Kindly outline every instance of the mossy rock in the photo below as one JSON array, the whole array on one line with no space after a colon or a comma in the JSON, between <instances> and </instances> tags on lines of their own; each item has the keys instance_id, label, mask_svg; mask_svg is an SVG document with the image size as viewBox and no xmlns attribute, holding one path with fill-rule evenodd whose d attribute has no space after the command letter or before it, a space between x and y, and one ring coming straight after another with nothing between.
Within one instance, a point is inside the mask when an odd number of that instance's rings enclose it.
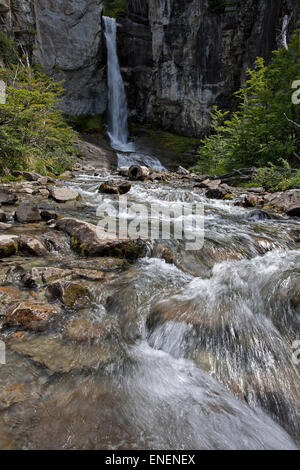
<instances>
[{"instance_id":1,"label":"mossy rock","mask_svg":"<svg viewBox=\"0 0 300 470\"><path fill-rule=\"evenodd\" d=\"M1 235L0 238L0 258L5 258L13 255L17 253L19 248L19 238L16 236Z\"/></svg>"}]
</instances>

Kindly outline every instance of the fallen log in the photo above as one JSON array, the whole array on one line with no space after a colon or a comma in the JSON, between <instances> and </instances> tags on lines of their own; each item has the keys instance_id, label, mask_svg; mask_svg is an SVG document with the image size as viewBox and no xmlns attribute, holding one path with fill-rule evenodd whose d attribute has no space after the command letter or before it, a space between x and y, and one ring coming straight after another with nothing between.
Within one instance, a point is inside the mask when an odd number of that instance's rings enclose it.
<instances>
[{"instance_id":1,"label":"fallen log","mask_svg":"<svg viewBox=\"0 0 300 470\"><path fill-rule=\"evenodd\" d=\"M149 177L151 171L150 170L150 169L145 166L136 165L132 165L129 169L128 174L129 179L135 181L139 180L143 180Z\"/></svg>"}]
</instances>

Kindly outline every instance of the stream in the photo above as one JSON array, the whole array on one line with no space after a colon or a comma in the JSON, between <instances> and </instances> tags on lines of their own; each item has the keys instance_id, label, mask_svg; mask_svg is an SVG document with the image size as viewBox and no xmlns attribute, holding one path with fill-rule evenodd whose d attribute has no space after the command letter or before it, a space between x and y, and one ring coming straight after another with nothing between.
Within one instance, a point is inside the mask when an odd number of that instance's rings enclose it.
<instances>
[{"instance_id":1,"label":"stream","mask_svg":"<svg viewBox=\"0 0 300 470\"><path fill-rule=\"evenodd\" d=\"M72 309L46 333L26 333L23 342L8 344L6 366L0 366L0 384L20 384L22 398L0 412L0 448L42 449L294 449L299 447L300 415L299 366L292 362L292 343L299 338L300 283L299 220L277 218L262 220L250 210L235 206L233 201L224 202L206 199L200 190L193 190L187 185L145 182L134 184L128 196L131 204L138 202L157 203L167 206L171 203L197 200L205 205L205 242L202 250L187 252L180 241L155 240L146 257L107 277L105 281L92 283L95 301L87 308ZM65 205L64 214L95 222L98 204L115 204L115 197L98 193L99 183L110 178L109 174L98 176L77 173L76 179L66 184L80 191L83 199L78 206ZM22 260L23 265L80 266L84 263L93 263L67 251L63 255L53 251L48 259ZM76 328L71 343L66 341L65 327L75 319L103 329L85 341L80 339L80 328ZM175 263L167 263L162 255L166 249L174 255Z\"/></svg>"},{"instance_id":2,"label":"stream","mask_svg":"<svg viewBox=\"0 0 300 470\"><path fill-rule=\"evenodd\" d=\"M0 262L0 298L4 305L13 299L32 300L57 306L59 314L45 331L21 331L12 327L2 330L0 338L6 345L6 364L0 365L0 449L99 449L118 450L147 449L151 450L240 449L298 449L300 444L300 411L299 364L293 346L300 338L300 220L239 207L236 199L224 201L206 199L203 190L193 188L191 182L179 179L173 182L157 181L134 182L128 196L129 212L120 212L119 220L131 218L130 209L139 203L167 210L175 204L196 203L204 205L204 245L197 250L188 251L183 240L152 239L144 257L133 263L111 258L83 258L71 250L69 239L43 222L24 225L14 222L10 234L38 235L51 250L48 254L38 257L14 255ZM128 140L126 95L116 52L116 22L111 18L103 17L108 54L109 116L108 131L112 146L117 151L119 167L139 163L160 170L164 169L159 159L144 152ZM113 218L118 197L99 193L102 182L122 178L105 170L75 173L75 178L63 183L80 193L82 200L58 204L49 199L38 201L41 208L96 224L98 207L105 207ZM88 293L83 304L70 303L62 306L49 298L48 280L59 271L58 278L75 278ZM190 216L184 215L174 219L174 227L183 222L188 231L192 228ZM149 222L141 212L138 219L141 225Z\"/></svg>"}]
</instances>

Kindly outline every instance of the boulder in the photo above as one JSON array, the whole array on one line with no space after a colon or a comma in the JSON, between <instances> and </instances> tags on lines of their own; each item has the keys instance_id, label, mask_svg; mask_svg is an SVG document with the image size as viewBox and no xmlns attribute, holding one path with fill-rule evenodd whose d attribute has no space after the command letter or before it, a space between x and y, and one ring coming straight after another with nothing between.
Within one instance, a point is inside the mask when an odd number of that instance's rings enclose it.
<instances>
[{"instance_id":1,"label":"boulder","mask_svg":"<svg viewBox=\"0 0 300 470\"><path fill-rule=\"evenodd\" d=\"M42 219L46 221L52 220L56 220L58 218L58 214L54 211L48 210L42 210L40 213Z\"/></svg>"},{"instance_id":2,"label":"boulder","mask_svg":"<svg viewBox=\"0 0 300 470\"><path fill-rule=\"evenodd\" d=\"M71 238L71 247L82 255L95 256L101 256L116 257L131 260L135 260L145 254L146 250L146 241L139 239L128 239L130 238L119 239L113 234L106 233L106 236L102 238L102 233L95 225L72 218L62 218L56 224L56 228L68 234Z\"/></svg>"},{"instance_id":3,"label":"boulder","mask_svg":"<svg viewBox=\"0 0 300 470\"><path fill-rule=\"evenodd\" d=\"M46 246L49 251L63 252L65 254L70 251L69 241L67 235L63 234L65 233L60 233L53 230L42 235L41 234L41 238L43 242ZM55 226L55 222L52 218L51 220L54 224Z\"/></svg>"},{"instance_id":4,"label":"boulder","mask_svg":"<svg viewBox=\"0 0 300 470\"><path fill-rule=\"evenodd\" d=\"M34 203L26 201L25 201L21 203L17 209L15 214L15 218L18 222L23 223L28 223L41 221L40 211L39 210L38 206Z\"/></svg>"},{"instance_id":5,"label":"boulder","mask_svg":"<svg viewBox=\"0 0 300 470\"><path fill-rule=\"evenodd\" d=\"M32 361L45 367L52 373L68 373L73 370L94 369L98 371L100 367L104 367L114 362L120 361L124 355L124 353L120 345L116 343L113 344L103 341L98 344L84 344L66 340L59 336L45 335L34 335L33 337L20 341L13 339L9 341L9 348L19 354L30 357Z\"/></svg>"},{"instance_id":6,"label":"boulder","mask_svg":"<svg viewBox=\"0 0 300 470\"><path fill-rule=\"evenodd\" d=\"M273 207L287 213L295 215L299 213L300 201L300 189L293 189L287 191L274 193L265 195L264 199L267 206Z\"/></svg>"},{"instance_id":7,"label":"boulder","mask_svg":"<svg viewBox=\"0 0 300 470\"><path fill-rule=\"evenodd\" d=\"M129 192L131 188L131 184L128 182L116 183L118 182L109 181L111 182L106 182L102 183L99 189L99 192L109 194L123 195Z\"/></svg>"},{"instance_id":8,"label":"boulder","mask_svg":"<svg viewBox=\"0 0 300 470\"><path fill-rule=\"evenodd\" d=\"M109 335L109 331L106 330L104 325L98 321L93 321L87 318L73 318L66 326L63 331L63 337L69 340L85 343L97 342L97 341L107 337Z\"/></svg>"},{"instance_id":9,"label":"boulder","mask_svg":"<svg viewBox=\"0 0 300 470\"><path fill-rule=\"evenodd\" d=\"M19 240L19 249L23 252L30 255L35 256L43 256L49 253L48 252L48 251L39 239L34 237L22 235Z\"/></svg>"},{"instance_id":10,"label":"boulder","mask_svg":"<svg viewBox=\"0 0 300 470\"><path fill-rule=\"evenodd\" d=\"M0 235L0 258L2 258L10 256L16 253L17 253L19 244L19 237L14 235Z\"/></svg>"},{"instance_id":11,"label":"boulder","mask_svg":"<svg viewBox=\"0 0 300 470\"><path fill-rule=\"evenodd\" d=\"M14 171L13 174L13 176L17 177L21 176L22 177L28 181L38 181L42 176L39 174L35 172L27 171Z\"/></svg>"},{"instance_id":12,"label":"boulder","mask_svg":"<svg viewBox=\"0 0 300 470\"><path fill-rule=\"evenodd\" d=\"M48 198L49 198L50 193L48 189L44 188L41 188L39 191L39 192L43 197Z\"/></svg>"},{"instance_id":13,"label":"boulder","mask_svg":"<svg viewBox=\"0 0 300 470\"><path fill-rule=\"evenodd\" d=\"M71 277L73 271L58 268L54 267L35 267L26 272L18 270L14 269L14 274L25 287L34 288L43 286L61 279ZM9 279L13 273L12 271L11 273L7 272L6 279Z\"/></svg>"},{"instance_id":14,"label":"boulder","mask_svg":"<svg viewBox=\"0 0 300 470\"><path fill-rule=\"evenodd\" d=\"M222 199L229 193L227 189L222 187L223 186L218 186L216 187L212 187L206 191L205 196L210 199Z\"/></svg>"},{"instance_id":15,"label":"boulder","mask_svg":"<svg viewBox=\"0 0 300 470\"><path fill-rule=\"evenodd\" d=\"M7 385L0 385L0 411L2 411L17 403L25 401L28 397L26 393L24 385L22 382L20 382ZM1 3L0 6L1 8Z\"/></svg>"},{"instance_id":16,"label":"boulder","mask_svg":"<svg viewBox=\"0 0 300 470\"><path fill-rule=\"evenodd\" d=\"M18 200L18 198L16 194L8 192L2 191L0 191L0 204L7 205L14 205Z\"/></svg>"},{"instance_id":17,"label":"boulder","mask_svg":"<svg viewBox=\"0 0 300 470\"><path fill-rule=\"evenodd\" d=\"M63 203L68 201L72 201L79 200L81 197L79 193L76 190L65 187L55 187L55 186L50 188L50 195L56 202Z\"/></svg>"},{"instance_id":18,"label":"boulder","mask_svg":"<svg viewBox=\"0 0 300 470\"><path fill-rule=\"evenodd\" d=\"M60 177L58 178L66 179L70 179L74 177L73 173L70 171L66 171L58 176Z\"/></svg>"},{"instance_id":19,"label":"boulder","mask_svg":"<svg viewBox=\"0 0 300 470\"><path fill-rule=\"evenodd\" d=\"M287 215L291 216L292 217L300 217L300 203L296 205L293 205L286 210Z\"/></svg>"},{"instance_id":20,"label":"boulder","mask_svg":"<svg viewBox=\"0 0 300 470\"><path fill-rule=\"evenodd\" d=\"M43 176L38 179L38 183L43 186L45 186L48 182L48 177L44 176Z\"/></svg>"},{"instance_id":21,"label":"boulder","mask_svg":"<svg viewBox=\"0 0 300 470\"><path fill-rule=\"evenodd\" d=\"M13 227L11 226L13 225L5 223L1 222L0 223L0 231L5 231Z\"/></svg>"},{"instance_id":22,"label":"boulder","mask_svg":"<svg viewBox=\"0 0 300 470\"><path fill-rule=\"evenodd\" d=\"M7 222L7 217L6 213L0 210L0 222L4 223Z\"/></svg>"},{"instance_id":23,"label":"boulder","mask_svg":"<svg viewBox=\"0 0 300 470\"><path fill-rule=\"evenodd\" d=\"M177 174L185 176L190 175L190 172L188 170L181 166L179 166L176 172Z\"/></svg>"},{"instance_id":24,"label":"boulder","mask_svg":"<svg viewBox=\"0 0 300 470\"><path fill-rule=\"evenodd\" d=\"M221 179L212 180L208 178L196 185L195 184L195 188L204 189L214 189L218 188L221 184Z\"/></svg>"},{"instance_id":25,"label":"boulder","mask_svg":"<svg viewBox=\"0 0 300 470\"><path fill-rule=\"evenodd\" d=\"M242 201L242 206L246 208L252 208L254 207L263 205L264 201L265 200L261 197L255 194L248 194L250 195L246 195L243 202Z\"/></svg>"},{"instance_id":26,"label":"boulder","mask_svg":"<svg viewBox=\"0 0 300 470\"><path fill-rule=\"evenodd\" d=\"M75 282L63 281L58 281L49 285L48 289L53 298L58 299L67 307L72 308L77 307L81 307L88 304L91 299L90 291L84 286L80 284Z\"/></svg>"},{"instance_id":27,"label":"boulder","mask_svg":"<svg viewBox=\"0 0 300 470\"><path fill-rule=\"evenodd\" d=\"M16 327L28 330L37 331L42 331L46 329L54 318L59 312L58 306L47 305L31 301L13 302L7 309L6 315L4 317L2 327Z\"/></svg>"},{"instance_id":28,"label":"boulder","mask_svg":"<svg viewBox=\"0 0 300 470\"><path fill-rule=\"evenodd\" d=\"M148 178L150 174L150 169L144 166L136 165L132 165L129 169L128 176L130 180L136 181L140 180L144 180Z\"/></svg>"}]
</instances>

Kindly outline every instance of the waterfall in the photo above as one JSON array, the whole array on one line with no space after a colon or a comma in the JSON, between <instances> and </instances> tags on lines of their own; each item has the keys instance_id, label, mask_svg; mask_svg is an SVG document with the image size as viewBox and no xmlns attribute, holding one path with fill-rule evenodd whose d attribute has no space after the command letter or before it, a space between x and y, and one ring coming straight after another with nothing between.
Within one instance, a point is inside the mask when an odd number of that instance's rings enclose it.
<instances>
[{"instance_id":1,"label":"waterfall","mask_svg":"<svg viewBox=\"0 0 300 470\"><path fill-rule=\"evenodd\" d=\"M108 113L109 117L108 126L108 134L110 138L112 147L118 150L126 151L128 146L128 127L127 120L128 118L127 103L124 84L121 74L117 53L117 26L115 18L103 17L105 38L106 38L107 52L107 71L108 93Z\"/></svg>"},{"instance_id":2,"label":"waterfall","mask_svg":"<svg viewBox=\"0 0 300 470\"><path fill-rule=\"evenodd\" d=\"M118 151L118 166L129 166L133 164L138 164L147 165L158 170L164 170L165 168L157 158L139 151L133 142L128 142L129 135L128 128L128 117L127 102L124 84L121 74L117 52L117 28L116 19L103 16L104 31L107 47L107 71L108 93L108 134L113 148Z\"/></svg>"}]
</instances>

